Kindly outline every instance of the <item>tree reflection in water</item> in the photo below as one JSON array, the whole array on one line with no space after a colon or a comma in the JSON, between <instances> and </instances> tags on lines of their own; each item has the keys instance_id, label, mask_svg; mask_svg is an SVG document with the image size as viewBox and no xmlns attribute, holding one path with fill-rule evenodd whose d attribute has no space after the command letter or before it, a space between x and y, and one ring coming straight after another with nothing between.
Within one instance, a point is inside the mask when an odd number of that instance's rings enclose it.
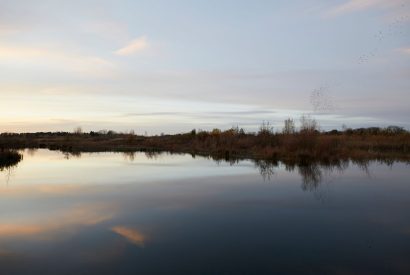
<instances>
[{"instance_id":1,"label":"tree reflection in water","mask_svg":"<svg viewBox=\"0 0 410 275\"><path fill-rule=\"evenodd\" d=\"M0 172L6 171L6 183L8 184L9 181L12 174L13 170L22 159L24 157L19 152L11 150L1 150L0 153Z\"/></svg>"},{"instance_id":2,"label":"tree reflection in water","mask_svg":"<svg viewBox=\"0 0 410 275\"><path fill-rule=\"evenodd\" d=\"M75 158L81 158L81 152L79 151L64 151L63 154L64 154L64 158L68 160L69 159L74 157Z\"/></svg>"},{"instance_id":3,"label":"tree reflection in water","mask_svg":"<svg viewBox=\"0 0 410 275\"><path fill-rule=\"evenodd\" d=\"M320 186L324 183L329 183L342 174L348 168L350 164L356 165L360 169L369 177L371 176L369 169L369 165L373 162L377 162L386 165L391 166L397 161L393 159L358 159L354 160L348 159L343 159L339 160L302 160L297 162L293 161L263 160L252 160L255 166L258 170L264 181L272 181L275 174L275 170L281 165L285 165L285 171L292 172L296 170L301 177L302 183L301 187L303 191L314 192L317 197L321 199L323 198L323 193L318 192ZM212 160L219 164L224 163L229 163L229 165L234 166L247 159L237 158L231 158L215 156L200 156ZM162 154L172 155L174 154L179 155L182 153L154 151L145 151L145 156L149 159L158 159ZM132 161L134 160L136 152L123 152L125 159ZM191 154L192 158L195 159L197 155L195 154Z\"/></svg>"},{"instance_id":4,"label":"tree reflection in water","mask_svg":"<svg viewBox=\"0 0 410 275\"><path fill-rule=\"evenodd\" d=\"M263 160L255 160L255 166L258 168L259 172L263 178L264 181L270 181L274 174L275 174L274 169L279 166L279 163L277 162L271 162Z\"/></svg>"},{"instance_id":5,"label":"tree reflection in water","mask_svg":"<svg viewBox=\"0 0 410 275\"><path fill-rule=\"evenodd\" d=\"M128 161L133 162L135 159L136 152L131 151L129 152L123 152L124 159Z\"/></svg>"},{"instance_id":6,"label":"tree reflection in water","mask_svg":"<svg viewBox=\"0 0 410 275\"><path fill-rule=\"evenodd\" d=\"M280 166L284 166L286 171L291 172L297 171L301 178L302 183L301 187L302 191L315 192L318 197L324 197L318 190L321 184L332 182L337 176L342 174L352 163L363 171L368 177L372 176L369 170L369 164L373 162L378 162L391 167L396 160L392 159L376 159L370 160L362 159L350 160L352 159L334 160L309 160L303 159L298 161L261 160L251 160L262 177L264 181L272 181L275 174L275 170ZM0 172L7 170L9 178L13 169L23 157L19 152L13 151L14 156L20 156L15 158L7 157L0 158ZM247 159L212 156L200 156L214 161L217 163L229 163L232 167ZM152 151L142 151L147 159L156 160L164 154L169 155L184 155L183 153ZM125 160L133 162L138 154L137 150L121 152ZM81 158L81 152L77 151L64 151L63 154L66 159L75 158ZM36 149L27 149L26 153L30 156L34 156ZM197 155L191 154L192 158L195 159ZM7 152L11 152L9 149Z\"/></svg>"},{"instance_id":7,"label":"tree reflection in water","mask_svg":"<svg viewBox=\"0 0 410 275\"><path fill-rule=\"evenodd\" d=\"M392 167L395 161L390 159L386 159L366 160L362 159L356 160L352 160L344 159L346 160L322 161L316 161L286 162L255 160L253 161L264 181L270 181L275 173L275 169L279 167L282 163L285 167L285 171L292 172L296 170L301 177L302 183L302 190L310 192L317 192L321 184L331 182L348 168L350 164L357 166L361 170L369 177L371 177L371 173L368 166L372 163L378 163ZM316 194L320 197L323 195Z\"/></svg>"},{"instance_id":8,"label":"tree reflection in water","mask_svg":"<svg viewBox=\"0 0 410 275\"><path fill-rule=\"evenodd\" d=\"M361 169L366 172L367 175L370 175L368 168L370 161L361 161L357 163L355 161L343 160L328 162L310 161L297 162L299 163L291 162L284 162L260 160L255 160L254 163L264 181L270 181L275 173L275 171L280 165L284 165L286 171L291 172L297 171L301 178L302 183L300 188L304 191L312 192L317 200L323 202L327 200L329 190L326 188L321 188L322 185L331 183L334 179L342 174L349 166L351 162L358 165L357 166Z\"/></svg>"},{"instance_id":9,"label":"tree reflection in water","mask_svg":"<svg viewBox=\"0 0 410 275\"><path fill-rule=\"evenodd\" d=\"M323 178L322 172L318 164L312 164L310 165L302 165L298 167L298 171L302 178L302 189L305 191L313 191L317 189L321 182L322 182Z\"/></svg>"},{"instance_id":10,"label":"tree reflection in water","mask_svg":"<svg viewBox=\"0 0 410 275\"><path fill-rule=\"evenodd\" d=\"M27 148L26 151L27 154L32 157L35 156L36 152L37 154L38 149L36 148Z\"/></svg>"},{"instance_id":11,"label":"tree reflection in water","mask_svg":"<svg viewBox=\"0 0 410 275\"><path fill-rule=\"evenodd\" d=\"M265 181L269 181L275 173L275 169L279 167L283 163L286 171L291 172L297 170L299 174L302 178L302 189L305 191L312 191L316 189L325 179L329 175L336 171L342 173L349 165L349 161L346 160L329 163L323 162L304 162L294 163L273 161L259 160L255 160L254 163L259 172Z\"/></svg>"}]
</instances>

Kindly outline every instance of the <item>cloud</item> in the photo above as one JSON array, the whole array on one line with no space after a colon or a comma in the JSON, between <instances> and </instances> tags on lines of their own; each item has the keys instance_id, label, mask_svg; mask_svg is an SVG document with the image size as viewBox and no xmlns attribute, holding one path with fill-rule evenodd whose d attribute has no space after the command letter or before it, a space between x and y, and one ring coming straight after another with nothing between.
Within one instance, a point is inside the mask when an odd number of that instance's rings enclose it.
<instances>
[{"instance_id":1,"label":"cloud","mask_svg":"<svg viewBox=\"0 0 410 275\"><path fill-rule=\"evenodd\" d=\"M351 0L347 2L346 2L331 9L329 12L330 15L339 15L345 13L354 12L370 8L380 4L383 1L377 0Z\"/></svg>"},{"instance_id":2,"label":"cloud","mask_svg":"<svg viewBox=\"0 0 410 275\"><path fill-rule=\"evenodd\" d=\"M88 34L93 34L105 39L109 39L118 41L119 40L124 40L129 38L127 25L125 23L109 20L101 21L97 21L99 20L90 22L84 26L83 31Z\"/></svg>"},{"instance_id":3,"label":"cloud","mask_svg":"<svg viewBox=\"0 0 410 275\"><path fill-rule=\"evenodd\" d=\"M243 116L250 115L248 116L257 115L271 115L276 112L275 111L267 110L246 110L242 111L223 111L201 112L157 112L135 113L128 113L124 115L125 117L152 116L197 116L201 117L206 116L229 117Z\"/></svg>"},{"instance_id":4,"label":"cloud","mask_svg":"<svg viewBox=\"0 0 410 275\"><path fill-rule=\"evenodd\" d=\"M326 16L338 16L343 14L357 12L366 10L371 9L393 9L397 11L401 10L408 6L401 0L350 0L342 4L332 8L326 12Z\"/></svg>"},{"instance_id":5,"label":"cloud","mask_svg":"<svg viewBox=\"0 0 410 275\"><path fill-rule=\"evenodd\" d=\"M148 48L149 44L147 40L146 36L142 36L131 41L130 43L114 52L116 55L125 56L132 55L136 53L140 52Z\"/></svg>"},{"instance_id":6,"label":"cloud","mask_svg":"<svg viewBox=\"0 0 410 275\"><path fill-rule=\"evenodd\" d=\"M2 35L6 35L13 34L18 32L18 29L16 28L11 27L6 25L2 25L0 22L0 36Z\"/></svg>"},{"instance_id":7,"label":"cloud","mask_svg":"<svg viewBox=\"0 0 410 275\"><path fill-rule=\"evenodd\" d=\"M8 62L14 66L22 63L26 69L30 65L31 65L37 68L44 67L48 67L61 69L64 71L70 71L79 72L83 74L98 76L104 76L112 74L114 66L111 62L102 58L95 56L88 56L73 54L63 51L45 48L13 46L0 46L0 61L4 61Z\"/></svg>"},{"instance_id":8,"label":"cloud","mask_svg":"<svg viewBox=\"0 0 410 275\"><path fill-rule=\"evenodd\" d=\"M410 55L410 48L401 48L403 49L399 49L399 52L406 55Z\"/></svg>"}]
</instances>

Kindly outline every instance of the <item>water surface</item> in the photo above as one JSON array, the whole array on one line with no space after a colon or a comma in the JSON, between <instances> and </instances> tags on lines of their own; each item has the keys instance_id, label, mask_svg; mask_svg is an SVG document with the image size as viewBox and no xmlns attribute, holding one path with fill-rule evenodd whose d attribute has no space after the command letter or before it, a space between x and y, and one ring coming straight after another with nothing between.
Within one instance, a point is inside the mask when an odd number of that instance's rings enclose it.
<instances>
[{"instance_id":1,"label":"water surface","mask_svg":"<svg viewBox=\"0 0 410 275\"><path fill-rule=\"evenodd\" d=\"M0 172L0 274L270 274L274 273L283 274L410 274L410 172L408 164L396 163L389 165L381 163L342 163L336 166L309 165L301 167L287 167L280 163L273 165L265 162L241 161L236 163L220 162L188 155L153 154L87 153L73 155L45 150L26 150L22 161L15 167Z\"/></svg>"}]
</instances>

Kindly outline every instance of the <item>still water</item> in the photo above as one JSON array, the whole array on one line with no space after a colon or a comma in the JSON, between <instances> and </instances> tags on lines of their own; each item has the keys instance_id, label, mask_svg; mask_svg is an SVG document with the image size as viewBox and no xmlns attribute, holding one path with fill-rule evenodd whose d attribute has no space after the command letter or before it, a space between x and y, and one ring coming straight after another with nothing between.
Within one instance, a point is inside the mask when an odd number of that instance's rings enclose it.
<instances>
[{"instance_id":1,"label":"still water","mask_svg":"<svg viewBox=\"0 0 410 275\"><path fill-rule=\"evenodd\" d=\"M323 166L287 167L280 163L273 165L264 162L240 161L235 163L221 162L189 155L161 155L106 153L85 153L75 156L46 150L30 151L26 150L22 161L15 167L0 172L0 274L274 274L410 274L410 166L405 163L384 164L375 162L365 163L344 163L337 166Z\"/></svg>"}]
</instances>

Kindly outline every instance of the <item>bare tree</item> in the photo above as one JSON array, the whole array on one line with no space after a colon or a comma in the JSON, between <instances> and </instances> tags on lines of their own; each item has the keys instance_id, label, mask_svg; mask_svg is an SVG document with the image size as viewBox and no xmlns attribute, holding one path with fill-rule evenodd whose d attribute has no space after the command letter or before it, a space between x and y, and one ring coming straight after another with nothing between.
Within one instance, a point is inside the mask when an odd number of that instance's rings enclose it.
<instances>
[{"instance_id":1,"label":"bare tree","mask_svg":"<svg viewBox=\"0 0 410 275\"><path fill-rule=\"evenodd\" d=\"M301 132L308 133L313 133L319 130L319 127L317 122L315 119L308 115L302 115L302 117L300 119L301 124L300 129Z\"/></svg>"},{"instance_id":2,"label":"bare tree","mask_svg":"<svg viewBox=\"0 0 410 275\"><path fill-rule=\"evenodd\" d=\"M282 132L284 134L294 134L295 132L295 124L293 119L289 118L284 121L284 126Z\"/></svg>"},{"instance_id":3,"label":"bare tree","mask_svg":"<svg viewBox=\"0 0 410 275\"><path fill-rule=\"evenodd\" d=\"M268 136L273 134L273 128L269 122L270 121L265 122L264 120L262 124L259 128L259 130L258 135L261 136Z\"/></svg>"},{"instance_id":4,"label":"bare tree","mask_svg":"<svg viewBox=\"0 0 410 275\"><path fill-rule=\"evenodd\" d=\"M83 132L82 128L79 126L75 128L74 127L73 133L79 135L81 135Z\"/></svg>"}]
</instances>

